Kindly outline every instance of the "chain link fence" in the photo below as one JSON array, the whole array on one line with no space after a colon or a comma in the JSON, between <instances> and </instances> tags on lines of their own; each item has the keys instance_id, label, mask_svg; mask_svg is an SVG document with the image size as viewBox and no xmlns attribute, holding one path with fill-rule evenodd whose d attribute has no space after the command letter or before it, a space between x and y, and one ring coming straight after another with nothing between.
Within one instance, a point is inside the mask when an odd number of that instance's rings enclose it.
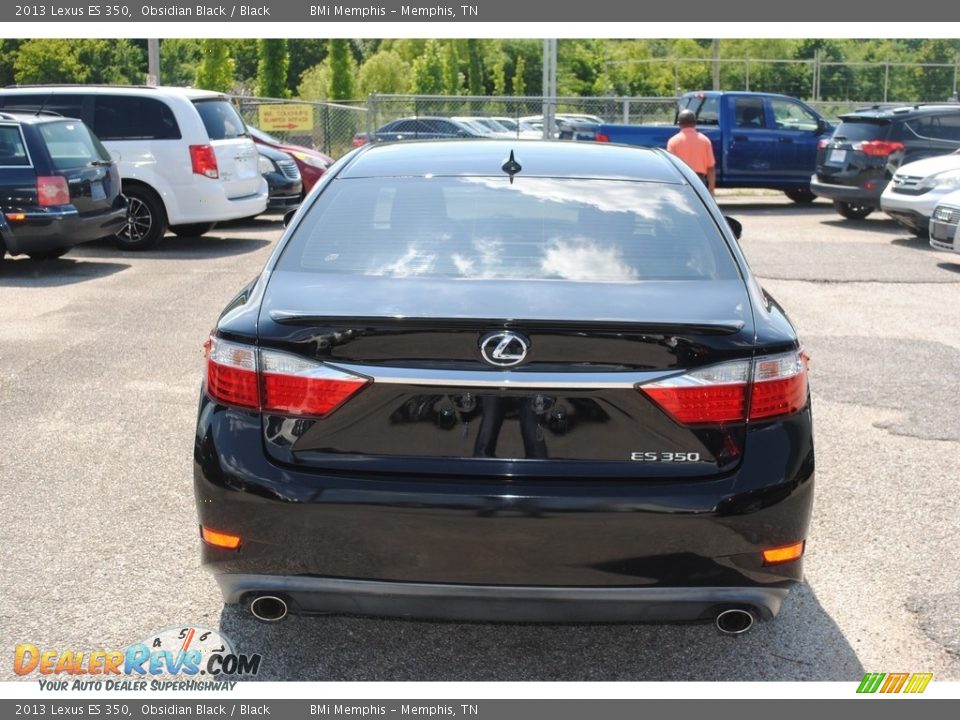
<instances>
[{"instance_id":1,"label":"chain link fence","mask_svg":"<svg viewBox=\"0 0 960 720\"><path fill-rule=\"evenodd\" d=\"M366 131L368 124L368 107L360 105L240 96L235 96L234 101L245 122L285 142L314 148L336 159L350 150L353 137L356 133Z\"/></svg>"},{"instance_id":2,"label":"chain link fence","mask_svg":"<svg viewBox=\"0 0 960 720\"><path fill-rule=\"evenodd\" d=\"M517 121L526 118L541 118L544 113L546 99L540 96L436 96L414 95L371 95L368 101L368 121L367 132L372 132L388 122L407 117L507 117ZM555 115L572 114L595 116L606 122L633 123L673 122L676 109L677 97L643 97L625 98L612 97L561 97L548 99Z\"/></svg>"}]
</instances>

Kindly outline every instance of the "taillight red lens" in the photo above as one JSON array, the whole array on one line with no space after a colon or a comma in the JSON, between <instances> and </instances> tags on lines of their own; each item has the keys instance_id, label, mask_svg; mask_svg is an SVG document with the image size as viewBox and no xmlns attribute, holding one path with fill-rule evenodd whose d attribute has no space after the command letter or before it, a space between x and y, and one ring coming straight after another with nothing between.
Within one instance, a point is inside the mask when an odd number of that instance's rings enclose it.
<instances>
[{"instance_id":1,"label":"taillight red lens","mask_svg":"<svg viewBox=\"0 0 960 720\"><path fill-rule=\"evenodd\" d=\"M213 179L219 178L219 173L216 155L214 149L211 145L190 145L189 148L192 168L192 172Z\"/></svg>"},{"instance_id":2,"label":"taillight red lens","mask_svg":"<svg viewBox=\"0 0 960 720\"><path fill-rule=\"evenodd\" d=\"M854 146L858 150L868 156L877 157L887 157L893 153L904 149L904 145L899 142L874 140L876 141L866 141Z\"/></svg>"},{"instance_id":3,"label":"taillight red lens","mask_svg":"<svg viewBox=\"0 0 960 720\"><path fill-rule=\"evenodd\" d=\"M790 414L804 408L807 398L807 357L798 351L770 357L735 361L696 370L686 374L647 384L638 388L678 422L685 425L716 424L764 419Z\"/></svg>"},{"instance_id":4,"label":"taillight red lens","mask_svg":"<svg viewBox=\"0 0 960 720\"><path fill-rule=\"evenodd\" d=\"M257 371L256 350L252 347L226 341L212 336L205 346L207 358L207 391L212 398L224 404L253 409L258 409L260 405Z\"/></svg>"},{"instance_id":5,"label":"taillight red lens","mask_svg":"<svg viewBox=\"0 0 960 720\"><path fill-rule=\"evenodd\" d=\"M830 143L830 140L826 138L823 138L818 141L817 146L818 149L823 149L827 148Z\"/></svg>"},{"instance_id":6,"label":"taillight red lens","mask_svg":"<svg viewBox=\"0 0 960 720\"><path fill-rule=\"evenodd\" d=\"M364 145L369 141L366 135L357 135L352 139L351 144L352 147L360 147Z\"/></svg>"},{"instance_id":7,"label":"taillight red lens","mask_svg":"<svg viewBox=\"0 0 960 720\"><path fill-rule=\"evenodd\" d=\"M62 176L38 176L36 182L38 201L39 206L51 206L69 204L70 200L69 188L66 178Z\"/></svg>"},{"instance_id":8,"label":"taillight red lens","mask_svg":"<svg viewBox=\"0 0 960 720\"><path fill-rule=\"evenodd\" d=\"M605 133L597 132L595 135L595 142L601 142L610 143L610 137Z\"/></svg>"},{"instance_id":9,"label":"taillight red lens","mask_svg":"<svg viewBox=\"0 0 960 720\"><path fill-rule=\"evenodd\" d=\"M263 349L258 352L256 348L211 337L206 346L208 363L207 372L207 390L209 395L220 403L277 414L322 417L334 411L369 383L369 379L341 371L314 361L281 352Z\"/></svg>"},{"instance_id":10,"label":"taillight red lens","mask_svg":"<svg viewBox=\"0 0 960 720\"><path fill-rule=\"evenodd\" d=\"M261 368L264 392L264 411L285 414L321 417L332 412L369 383L368 379L351 374L288 354L269 350L261 350Z\"/></svg>"}]
</instances>

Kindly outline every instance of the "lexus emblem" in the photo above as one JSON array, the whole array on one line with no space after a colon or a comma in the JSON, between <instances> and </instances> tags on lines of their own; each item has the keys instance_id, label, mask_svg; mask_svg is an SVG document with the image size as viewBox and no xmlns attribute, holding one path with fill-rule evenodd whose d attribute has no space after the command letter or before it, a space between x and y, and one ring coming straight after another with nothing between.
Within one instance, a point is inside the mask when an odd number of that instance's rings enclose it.
<instances>
[{"instance_id":1,"label":"lexus emblem","mask_svg":"<svg viewBox=\"0 0 960 720\"><path fill-rule=\"evenodd\" d=\"M517 365L525 359L529 348L528 340L517 334L512 332L496 332L484 336L480 342L480 350L485 361L492 365L506 367Z\"/></svg>"}]
</instances>

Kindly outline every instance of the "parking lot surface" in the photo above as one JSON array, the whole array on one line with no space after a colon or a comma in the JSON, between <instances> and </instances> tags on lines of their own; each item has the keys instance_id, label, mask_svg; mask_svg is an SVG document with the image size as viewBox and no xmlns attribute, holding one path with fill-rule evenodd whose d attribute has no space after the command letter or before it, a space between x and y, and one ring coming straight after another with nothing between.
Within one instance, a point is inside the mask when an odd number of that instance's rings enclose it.
<instances>
[{"instance_id":1,"label":"parking lot surface","mask_svg":"<svg viewBox=\"0 0 960 720\"><path fill-rule=\"evenodd\" d=\"M154 251L128 254L101 242L79 248L60 260L42 264L10 258L0 268L0 416L2 420L0 560L0 679L13 679L13 647L24 642L61 650L123 647L158 629L187 623L221 629L242 652L263 654L261 680L859 680L865 672L934 672L934 680L960 679L960 523L957 509L960 439L960 256L935 252L879 213L859 222L843 221L824 201L801 207L774 195L720 197L725 212L744 222L743 248L766 289L789 310L810 355L817 449L817 495L806 560L807 583L790 594L779 617L736 639L719 635L712 625L510 625L442 623L347 617L292 617L271 626L255 621L245 609L223 606L213 578L201 570L192 489L193 432L204 341L222 307L261 267L281 233L278 216L227 225L198 240L169 237Z\"/></svg>"}]
</instances>

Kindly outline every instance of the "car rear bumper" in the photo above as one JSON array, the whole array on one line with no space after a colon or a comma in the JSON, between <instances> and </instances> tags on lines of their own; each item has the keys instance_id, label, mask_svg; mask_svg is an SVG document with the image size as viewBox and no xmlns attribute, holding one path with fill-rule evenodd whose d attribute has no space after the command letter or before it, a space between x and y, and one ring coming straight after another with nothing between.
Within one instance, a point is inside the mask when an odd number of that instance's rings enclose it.
<instances>
[{"instance_id":1,"label":"car rear bumper","mask_svg":"<svg viewBox=\"0 0 960 720\"><path fill-rule=\"evenodd\" d=\"M116 207L110 211L93 215L81 215L74 209L26 212L23 220L8 219L4 227L3 237L8 253L13 255L50 250L57 248L68 247L110 236L121 230L126 221L126 202L120 198Z\"/></svg>"},{"instance_id":2,"label":"car rear bumper","mask_svg":"<svg viewBox=\"0 0 960 720\"><path fill-rule=\"evenodd\" d=\"M493 622L595 622L684 621L711 619L724 609L739 608L752 610L760 619L771 619L777 615L789 589L768 587L564 587L500 586L383 582L316 577L227 574L216 577L227 604L242 604L262 595L282 597L292 612L371 615Z\"/></svg>"},{"instance_id":3,"label":"car rear bumper","mask_svg":"<svg viewBox=\"0 0 960 720\"><path fill-rule=\"evenodd\" d=\"M199 177L194 186L187 188L178 188L176 203L166 202L170 225L175 225L226 221L256 216L267 208L268 196L268 185L264 179L257 192L247 196L228 198L223 184L217 181Z\"/></svg>"},{"instance_id":4,"label":"car rear bumper","mask_svg":"<svg viewBox=\"0 0 960 720\"><path fill-rule=\"evenodd\" d=\"M886 181L876 181L875 189L868 189L858 186L827 183L819 180L816 175L812 175L810 183L810 189L817 196L833 200L837 200L879 207L882 193L886 186Z\"/></svg>"},{"instance_id":5,"label":"car rear bumper","mask_svg":"<svg viewBox=\"0 0 960 720\"><path fill-rule=\"evenodd\" d=\"M202 397L195 446L195 492L200 525L242 538L238 551L201 544L204 564L217 575L229 602L249 592L283 593L304 610L443 616L449 595L465 597L456 611L476 618L477 597L457 588L471 587L482 599L499 595L509 601L529 599L516 588L535 588L533 598L568 597L547 614L552 618L587 618L574 602L611 591L600 614L615 618L637 604L631 619L673 617L654 588L686 596L682 616L695 617L718 604L764 604L749 591L758 588L784 590L802 578L802 560L765 566L761 550L805 540L812 506L814 471L810 410L750 430L739 469L722 477L703 480L604 478L487 478L394 473L353 471L318 470L275 463L265 455L259 415L218 405ZM388 584L383 587L343 584L343 580ZM364 598L347 601L354 590ZM581 597L579 590L599 590Z\"/></svg>"}]
</instances>

